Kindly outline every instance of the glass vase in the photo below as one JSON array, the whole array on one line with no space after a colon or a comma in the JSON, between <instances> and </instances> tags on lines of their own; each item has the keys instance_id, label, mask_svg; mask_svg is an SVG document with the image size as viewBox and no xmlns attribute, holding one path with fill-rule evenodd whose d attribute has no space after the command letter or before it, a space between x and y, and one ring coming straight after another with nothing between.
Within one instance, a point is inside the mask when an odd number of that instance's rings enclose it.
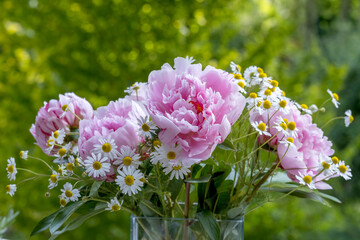
<instances>
[{"instance_id":1,"label":"glass vase","mask_svg":"<svg viewBox=\"0 0 360 240\"><path fill-rule=\"evenodd\" d=\"M131 240L202 240L206 240L211 239L207 233L203 229L198 219L190 218L187 219L183 218L172 218L150 217L139 217L132 215L131 218ZM220 240L244 240L244 216L240 219L230 220L217 220L220 227Z\"/></svg>"}]
</instances>

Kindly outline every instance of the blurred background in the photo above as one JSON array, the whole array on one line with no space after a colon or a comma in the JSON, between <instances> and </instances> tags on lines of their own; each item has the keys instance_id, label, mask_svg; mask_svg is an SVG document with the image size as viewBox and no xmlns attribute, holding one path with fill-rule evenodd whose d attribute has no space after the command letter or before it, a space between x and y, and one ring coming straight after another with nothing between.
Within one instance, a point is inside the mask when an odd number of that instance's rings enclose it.
<instances>
[{"instance_id":1,"label":"blurred background","mask_svg":"<svg viewBox=\"0 0 360 240\"><path fill-rule=\"evenodd\" d=\"M325 133L334 143L339 158L346 160L352 167L353 179L349 181L335 180L331 182L334 190L328 192L343 200L343 204L335 204L330 208L314 202L289 197L277 203L268 204L246 216L245 227L245 239L356 239L360 234L360 158L359 113L360 107L360 0L255 0L251 1L219 0L154 0L138 1L122 0L56 1L34 0L0 0L0 137L0 189L4 189L8 182L6 175L6 160L12 156L17 157L17 166L38 169L42 167L38 162L19 160L18 151L28 149L32 155L45 156L34 144L29 129L44 101L58 98L59 93L74 92L79 96L84 97L96 108L124 96L126 87L137 81L147 81L148 74L168 61L173 66L173 59L178 56L193 56L199 63L229 70L229 61L235 61L245 68L252 65L260 66L270 75L277 79L288 96L301 103L321 105L330 96L325 92L328 88L339 94L341 104L338 110L329 104L319 120L320 126L331 117L344 115L345 110L352 109L356 121L348 128L344 127L343 120L339 120L325 128ZM48 183L45 179L20 184L13 199L0 190L0 216L6 216L10 207L20 213L5 235L9 239L28 239L31 231L39 220L58 209L58 193L54 190L49 198L44 197ZM58 239L129 239L130 220L126 213L105 213L89 220L79 229L62 235ZM49 239L49 232L44 232L31 239Z\"/></svg>"}]
</instances>

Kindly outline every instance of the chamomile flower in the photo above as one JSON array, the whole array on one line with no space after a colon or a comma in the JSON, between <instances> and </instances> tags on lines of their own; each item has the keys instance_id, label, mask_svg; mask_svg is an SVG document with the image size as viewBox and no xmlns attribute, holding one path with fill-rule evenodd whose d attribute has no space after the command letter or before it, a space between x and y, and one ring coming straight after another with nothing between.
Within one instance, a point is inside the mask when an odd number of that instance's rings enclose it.
<instances>
[{"instance_id":1,"label":"chamomile flower","mask_svg":"<svg viewBox=\"0 0 360 240\"><path fill-rule=\"evenodd\" d=\"M279 101L278 104L278 110L283 113L286 114L290 113L289 112L288 103L286 99L283 99Z\"/></svg>"},{"instance_id":2,"label":"chamomile flower","mask_svg":"<svg viewBox=\"0 0 360 240\"><path fill-rule=\"evenodd\" d=\"M333 104L334 104L337 109L340 104L339 102L339 98L338 94L332 92L331 90L327 89L328 94L331 96L331 100Z\"/></svg>"},{"instance_id":3,"label":"chamomile flower","mask_svg":"<svg viewBox=\"0 0 360 240\"><path fill-rule=\"evenodd\" d=\"M182 159L180 155L181 155L181 148L178 144L178 146L171 146L164 144L163 144L159 147L155 147L155 151L151 153L151 163L156 164L159 162L163 165L164 164L170 161L181 161Z\"/></svg>"},{"instance_id":4,"label":"chamomile flower","mask_svg":"<svg viewBox=\"0 0 360 240\"><path fill-rule=\"evenodd\" d=\"M354 121L354 118L352 114L352 112L350 109L346 111L345 114L345 119L344 117L345 122L345 126L348 127L350 124L351 123Z\"/></svg>"},{"instance_id":5,"label":"chamomile flower","mask_svg":"<svg viewBox=\"0 0 360 240\"><path fill-rule=\"evenodd\" d=\"M305 185L306 185L311 189L316 189L314 182L311 176L309 175L304 175L300 172L298 172L299 174L299 176L296 175L296 179L298 180L300 184Z\"/></svg>"},{"instance_id":6,"label":"chamomile flower","mask_svg":"<svg viewBox=\"0 0 360 240\"><path fill-rule=\"evenodd\" d=\"M335 166L332 162L331 158L323 154L321 154L320 158L321 162L320 165L318 169L318 171L323 171L323 173L325 176L329 176L333 174L335 172L334 168Z\"/></svg>"},{"instance_id":7,"label":"chamomile flower","mask_svg":"<svg viewBox=\"0 0 360 240\"><path fill-rule=\"evenodd\" d=\"M151 138L153 133L154 135L157 128L155 124L151 121L149 120L148 122L149 117L148 116L144 117L140 116L140 118L136 121L138 121L139 131L141 135L145 137L150 138Z\"/></svg>"},{"instance_id":8,"label":"chamomile flower","mask_svg":"<svg viewBox=\"0 0 360 240\"><path fill-rule=\"evenodd\" d=\"M123 200L120 204L117 198L115 196L114 198L110 200L111 201L107 203L108 207L104 209L107 210L108 210L112 212L116 212L122 209L121 208L123 202Z\"/></svg>"},{"instance_id":9,"label":"chamomile flower","mask_svg":"<svg viewBox=\"0 0 360 240\"><path fill-rule=\"evenodd\" d=\"M141 170L137 170L132 166L128 167L121 170L117 169L119 174L117 177L115 181L120 187L120 190L125 194L129 195L129 196L137 194L141 189L140 187L142 187L144 183L143 183L142 179L144 179L144 175L139 171Z\"/></svg>"},{"instance_id":10,"label":"chamomile flower","mask_svg":"<svg viewBox=\"0 0 360 240\"><path fill-rule=\"evenodd\" d=\"M310 110L312 114L318 112L319 110L319 109L315 104L311 104L313 105L310 105L309 110Z\"/></svg>"},{"instance_id":11,"label":"chamomile flower","mask_svg":"<svg viewBox=\"0 0 360 240\"><path fill-rule=\"evenodd\" d=\"M190 171L189 166L185 166L182 162L178 161L172 162L173 161L168 161L170 162L164 163L164 172L167 176L170 172L170 179L171 181L174 177L177 179L184 179L184 178Z\"/></svg>"},{"instance_id":12,"label":"chamomile flower","mask_svg":"<svg viewBox=\"0 0 360 240\"><path fill-rule=\"evenodd\" d=\"M15 159L12 157L6 161L8 162L7 166L6 171L7 169L7 176L10 181L13 180L17 179L16 178L17 171L16 166Z\"/></svg>"},{"instance_id":13,"label":"chamomile flower","mask_svg":"<svg viewBox=\"0 0 360 240\"><path fill-rule=\"evenodd\" d=\"M185 60L187 60L189 65L190 64L191 64L196 61L191 55L191 57L187 56L186 56Z\"/></svg>"},{"instance_id":14,"label":"chamomile flower","mask_svg":"<svg viewBox=\"0 0 360 240\"><path fill-rule=\"evenodd\" d=\"M50 136L46 143L48 147L46 150L47 153L50 154L56 144L56 140L51 136Z\"/></svg>"},{"instance_id":15,"label":"chamomile flower","mask_svg":"<svg viewBox=\"0 0 360 240\"><path fill-rule=\"evenodd\" d=\"M66 136L65 130L64 129L60 129L51 133L53 134L51 135L52 139L53 139L57 142L55 143L62 144L63 144L65 136Z\"/></svg>"},{"instance_id":16,"label":"chamomile flower","mask_svg":"<svg viewBox=\"0 0 360 240\"><path fill-rule=\"evenodd\" d=\"M244 78L248 86L252 86L256 85L260 83L258 80L257 76L259 75L258 68L259 67L253 66L249 66L244 72Z\"/></svg>"},{"instance_id":17,"label":"chamomile flower","mask_svg":"<svg viewBox=\"0 0 360 240\"><path fill-rule=\"evenodd\" d=\"M252 122L251 124L259 134L260 135L265 135L270 136L272 135L268 132L267 131L268 127L267 126L264 122L260 122L254 121L256 122Z\"/></svg>"},{"instance_id":18,"label":"chamomile flower","mask_svg":"<svg viewBox=\"0 0 360 240\"><path fill-rule=\"evenodd\" d=\"M290 147L292 147L296 148L296 147L294 143L294 138L290 137L288 137L283 140L279 142L287 145Z\"/></svg>"},{"instance_id":19,"label":"chamomile flower","mask_svg":"<svg viewBox=\"0 0 360 240\"><path fill-rule=\"evenodd\" d=\"M63 189L61 189L62 195L61 195L64 199L72 201L78 201L78 198L81 197L80 192L78 189L74 188L73 187L71 183L68 182L64 184Z\"/></svg>"},{"instance_id":20,"label":"chamomile flower","mask_svg":"<svg viewBox=\"0 0 360 240\"><path fill-rule=\"evenodd\" d=\"M286 138L289 134L287 130L288 126L287 128L287 123L284 121L286 120L288 123L287 119L283 119L282 117L278 116L278 117L275 123L276 125L274 127L277 131L282 133Z\"/></svg>"},{"instance_id":21,"label":"chamomile flower","mask_svg":"<svg viewBox=\"0 0 360 240\"><path fill-rule=\"evenodd\" d=\"M99 138L99 140L100 144L95 144L94 147L94 153L100 153L104 156L109 158L110 159L114 159L118 156L119 152L117 150L118 146L116 144L114 138L113 140L110 136L106 139L103 138Z\"/></svg>"},{"instance_id":22,"label":"chamomile flower","mask_svg":"<svg viewBox=\"0 0 360 240\"><path fill-rule=\"evenodd\" d=\"M312 112L306 104L300 104L294 101L295 102L293 102L296 107L302 112L303 112L307 114L312 114Z\"/></svg>"},{"instance_id":23,"label":"chamomile flower","mask_svg":"<svg viewBox=\"0 0 360 240\"><path fill-rule=\"evenodd\" d=\"M241 69L240 65L237 64L232 61L231 60L230 65L231 71L235 74L241 74Z\"/></svg>"},{"instance_id":24,"label":"chamomile flower","mask_svg":"<svg viewBox=\"0 0 360 240\"><path fill-rule=\"evenodd\" d=\"M62 107L63 112L60 116L60 118L63 118L66 114L68 110L69 112L71 103L69 100L67 104L63 104Z\"/></svg>"},{"instance_id":25,"label":"chamomile flower","mask_svg":"<svg viewBox=\"0 0 360 240\"><path fill-rule=\"evenodd\" d=\"M72 144L70 143L67 144L61 147L55 155L56 159L52 162L57 163L62 163L64 157L68 155L70 152L70 148L71 150Z\"/></svg>"},{"instance_id":26,"label":"chamomile flower","mask_svg":"<svg viewBox=\"0 0 360 240\"><path fill-rule=\"evenodd\" d=\"M125 90L124 91L124 92L130 94L128 95L132 95L135 91L135 93L139 91L145 84L146 86L146 83L140 82L134 82L136 83L132 84L133 85L129 87Z\"/></svg>"},{"instance_id":27,"label":"chamomile flower","mask_svg":"<svg viewBox=\"0 0 360 240\"><path fill-rule=\"evenodd\" d=\"M249 95L249 96L246 100L248 104L248 109L250 109L254 107L256 107L260 105L261 107L263 99L260 97L258 97L257 93L253 92L252 91Z\"/></svg>"},{"instance_id":28,"label":"chamomile flower","mask_svg":"<svg viewBox=\"0 0 360 240\"><path fill-rule=\"evenodd\" d=\"M48 188L51 189L52 189L58 185L58 179L59 175L58 172L54 171L53 171L51 175L50 175Z\"/></svg>"},{"instance_id":29,"label":"chamomile flower","mask_svg":"<svg viewBox=\"0 0 360 240\"><path fill-rule=\"evenodd\" d=\"M116 165L120 165L120 168L132 166L136 168L138 167L140 163L139 158L140 160L140 155L134 152L137 150L125 145L121 147L119 155L117 159L114 163Z\"/></svg>"},{"instance_id":30,"label":"chamomile flower","mask_svg":"<svg viewBox=\"0 0 360 240\"><path fill-rule=\"evenodd\" d=\"M22 159L27 160L28 156L28 151L23 151L23 150L19 152L19 157Z\"/></svg>"},{"instance_id":31,"label":"chamomile flower","mask_svg":"<svg viewBox=\"0 0 360 240\"><path fill-rule=\"evenodd\" d=\"M60 195L59 198L59 203L61 208L65 207L67 204L69 200L69 199L65 197L62 195Z\"/></svg>"},{"instance_id":32,"label":"chamomile flower","mask_svg":"<svg viewBox=\"0 0 360 240\"><path fill-rule=\"evenodd\" d=\"M98 177L102 177L106 176L106 173L111 171L110 170L111 165L108 161L108 157L103 157L101 153L96 154L92 153L90 157L89 155L86 160L84 162L86 170L86 171L90 177L96 178Z\"/></svg>"},{"instance_id":33,"label":"chamomile flower","mask_svg":"<svg viewBox=\"0 0 360 240\"><path fill-rule=\"evenodd\" d=\"M297 134L298 128L297 130L296 123L292 121L290 122L288 122L287 125L287 131L289 135L290 136L294 138L297 138Z\"/></svg>"},{"instance_id":34,"label":"chamomile flower","mask_svg":"<svg viewBox=\"0 0 360 240\"><path fill-rule=\"evenodd\" d=\"M74 171L75 165L76 165L74 156L70 155L68 158L68 163L66 165L66 170L68 171L69 175L72 175L73 173L73 169Z\"/></svg>"},{"instance_id":35,"label":"chamomile flower","mask_svg":"<svg viewBox=\"0 0 360 240\"><path fill-rule=\"evenodd\" d=\"M66 170L66 165L64 164L60 164L62 165L58 165L58 171L59 175L66 176L68 175L67 168Z\"/></svg>"},{"instance_id":36,"label":"chamomile flower","mask_svg":"<svg viewBox=\"0 0 360 240\"><path fill-rule=\"evenodd\" d=\"M336 166L335 170L337 174L338 174L346 180L347 180L351 179L352 175L350 167L347 165L345 165L345 162L340 160L338 164Z\"/></svg>"},{"instance_id":37,"label":"chamomile flower","mask_svg":"<svg viewBox=\"0 0 360 240\"><path fill-rule=\"evenodd\" d=\"M10 194L8 195L13 196L15 193L17 189L17 186L14 184L8 184L10 185L6 185L5 189L7 194Z\"/></svg>"}]
</instances>

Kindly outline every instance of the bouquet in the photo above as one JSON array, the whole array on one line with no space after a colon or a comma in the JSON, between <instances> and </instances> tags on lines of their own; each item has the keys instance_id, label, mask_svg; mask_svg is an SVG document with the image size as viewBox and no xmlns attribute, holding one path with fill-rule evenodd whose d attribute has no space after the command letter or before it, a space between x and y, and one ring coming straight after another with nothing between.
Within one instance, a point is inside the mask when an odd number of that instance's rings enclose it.
<instances>
[{"instance_id":1,"label":"bouquet","mask_svg":"<svg viewBox=\"0 0 360 240\"><path fill-rule=\"evenodd\" d=\"M263 69L255 66L248 67L242 74L240 66L232 62L230 66L232 73L209 66L203 69L201 64L194 64L194 58L178 58L174 60L174 67L164 63L161 69L151 72L147 83L135 83L124 91L128 95L94 111L90 103L72 93L60 94L58 100L50 100L40 109L30 130L38 145L45 154L53 158L52 162L33 156L26 151L20 151L20 158L30 161L42 161L44 169L34 170L17 168L14 157L9 159L6 168L10 182L16 180L18 171L27 171L34 175L33 179L42 178L48 182L48 193L59 195L59 210L40 221L30 235L49 229L53 239L65 232L79 227L86 219L105 211L115 212L127 211L137 216L155 216L165 218L195 218L199 220L199 226L210 239L220 239L219 219L238 219L267 202L274 201L289 195L309 198L328 205L328 200L340 201L334 197L319 191L332 188L327 182L330 178L341 177L347 180L352 176L350 167L332 150L332 143L314 121L325 110L324 105L331 101L337 109L340 103L338 95L328 90L329 95L322 106L299 104L289 98L279 86L279 82L266 74ZM346 127L354 120L350 109L343 116L329 120L325 125L336 119L343 119ZM6 186L6 193L13 196L17 189L17 184L10 184Z\"/></svg>"}]
</instances>

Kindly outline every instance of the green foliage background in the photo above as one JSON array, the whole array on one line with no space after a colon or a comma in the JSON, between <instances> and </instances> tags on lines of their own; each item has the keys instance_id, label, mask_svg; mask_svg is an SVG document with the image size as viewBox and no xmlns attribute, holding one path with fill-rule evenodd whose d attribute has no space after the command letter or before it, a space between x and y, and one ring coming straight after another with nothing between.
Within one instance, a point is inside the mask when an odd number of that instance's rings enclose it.
<instances>
[{"instance_id":1,"label":"green foliage background","mask_svg":"<svg viewBox=\"0 0 360 240\"><path fill-rule=\"evenodd\" d=\"M360 235L360 183L359 178L360 160L356 158L359 154L360 144L358 117L360 94L360 0L256 0L252 1L160 0L133 1L125 0L60 1L30 0L1 0L0 5L0 167L0 189L4 189L8 182L5 170L7 159L23 149L29 149L32 155L44 156L34 144L29 129L44 101L57 98L58 94L71 91L91 102L95 108L124 96L124 89L136 81L147 81L148 74L166 62L173 64L173 59L178 56L191 56L204 65L210 64L219 68L229 69L228 64L232 59L244 67L255 65L263 67L266 72L278 80L288 96L302 103L320 105L328 96L326 92L327 88L339 93L341 104L337 111L329 103L325 116L343 115L346 109L351 108L356 121L347 130L340 121L324 130L335 144L339 157L351 163L354 177L351 182L337 181L331 182L335 189L332 193L342 199L345 203L328 208L312 202L291 198L268 204L246 216L245 235L247 239L340 239L354 239ZM52 191L49 200L44 195L47 190L47 180L20 183L15 197L11 198L0 191L0 215L5 215L10 207L21 213L7 235L8 239L27 239L36 222L58 208L57 191ZM63 235L58 239L129 239L130 216L124 214L105 213L86 222L80 229ZM39 163L17 159L17 166L38 169L42 167ZM48 233L44 233L31 239L48 239Z\"/></svg>"}]
</instances>

